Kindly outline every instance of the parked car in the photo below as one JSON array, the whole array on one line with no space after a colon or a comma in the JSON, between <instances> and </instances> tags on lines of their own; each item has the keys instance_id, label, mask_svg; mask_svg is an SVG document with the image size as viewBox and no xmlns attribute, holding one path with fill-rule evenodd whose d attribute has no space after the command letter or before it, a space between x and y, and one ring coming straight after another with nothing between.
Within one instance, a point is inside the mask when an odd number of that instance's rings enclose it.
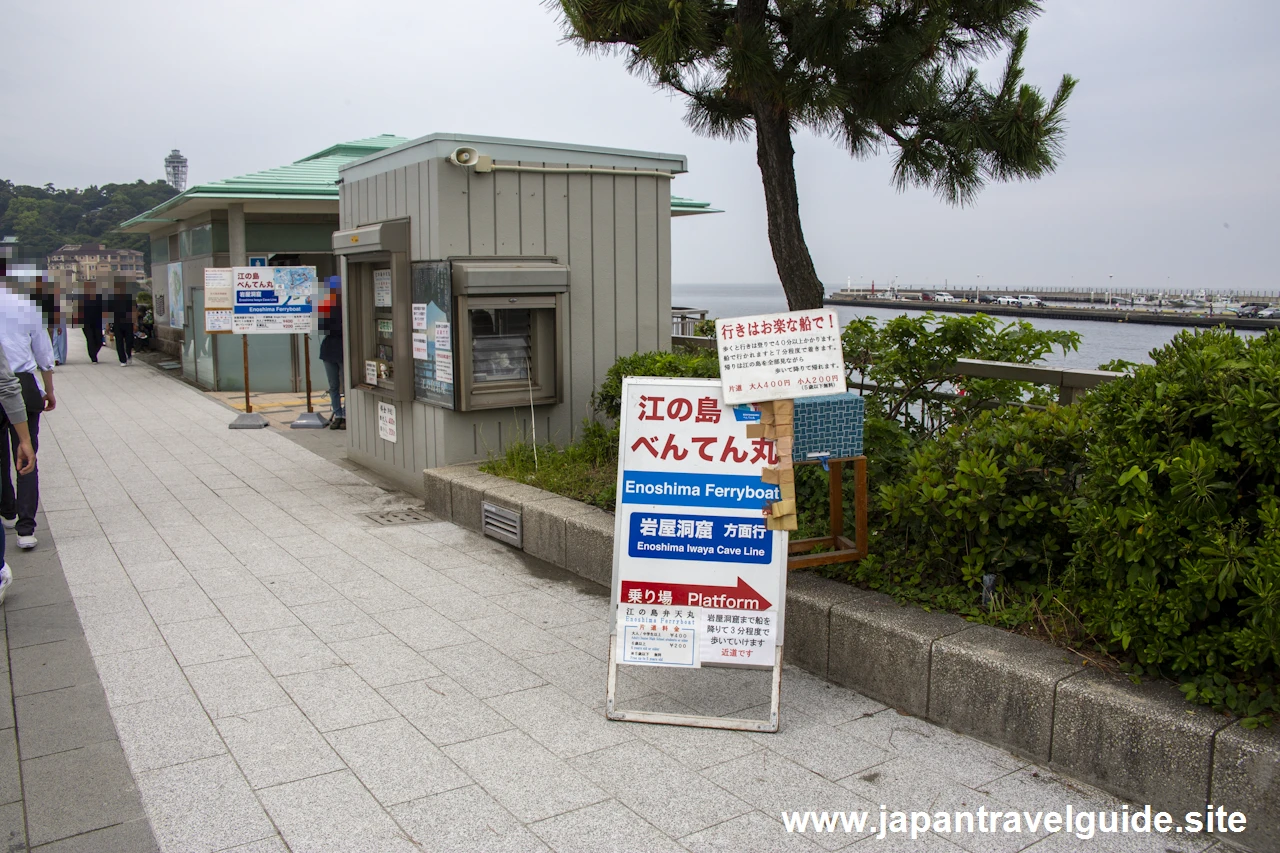
<instances>
[{"instance_id":1,"label":"parked car","mask_svg":"<svg viewBox=\"0 0 1280 853\"><path fill-rule=\"evenodd\" d=\"M1262 319L1280 319L1280 308L1268 308L1259 311L1256 316Z\"/></svg>"},{"instance_id":2,"label":"parked car","mask_svg":"<svg viewBox=\"0 0 1280 853\"><path fill-rule=\"evenodd\" d=\"M933 294L933 300L939 302L955 302L959 301L948 292L937 292Z\"/></svg>"},{"instance_id":3,"label":"parked car","mask_svg":"<svg viewBox=\"0 0 1280 853\"><path fill-rule=\"evenodd\" d=\"M1038 297L1030 294L1023 294L1018 297L1017 301L1020 306L1025 308L1029 307L1040 308L1045 307L1045 303Z\"/></svg>"},{"instance_id":4,"label":"parked car","mask_svg":"<svg viewBox=\"0 0 1280 853\"><path fill-rule=\"evenodd\" d=\"M999 296L995 301L997 305L1012 306L1020 306L1020 301L1018 297L1008 296Z\"/></svg>"},{"instance_id":5,"label":"parked car","mask_svg":"<svg viewBox=\"0 0 1280 853\"><path fill-rule=\"evenodd\" d=\"M984 293L980 293L978 296L976 301L980 304L997 304L997 297Z\"/></svg>"}]
</instances>

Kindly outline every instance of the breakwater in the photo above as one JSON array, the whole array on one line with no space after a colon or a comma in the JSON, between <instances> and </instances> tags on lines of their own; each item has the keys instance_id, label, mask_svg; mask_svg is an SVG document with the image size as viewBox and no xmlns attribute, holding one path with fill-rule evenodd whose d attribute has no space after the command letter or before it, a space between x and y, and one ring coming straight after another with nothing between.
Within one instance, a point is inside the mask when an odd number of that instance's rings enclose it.
<instances>
[{"instance_id":1,"label":"breakwater","mask_svg":"<svg viewBox=\"0 0 1280 853\"><path fill-rule=\"evenodd\" d=\"M1024 308L1010 305L906 300L893 300L847 297L834 294L823 299L826 305L897 310L913 310L972 314L981 313L1000 316L1013 316L1030 320L1038 318L1203 328L1222 326L1236 329L1262 331L1280 327L1280 321L1267 319L1241 318L1228 314L1210 316L1184 313L1110 308L1072 308L1055 306L1040 308Z\"/></svg>"}]
</instances>

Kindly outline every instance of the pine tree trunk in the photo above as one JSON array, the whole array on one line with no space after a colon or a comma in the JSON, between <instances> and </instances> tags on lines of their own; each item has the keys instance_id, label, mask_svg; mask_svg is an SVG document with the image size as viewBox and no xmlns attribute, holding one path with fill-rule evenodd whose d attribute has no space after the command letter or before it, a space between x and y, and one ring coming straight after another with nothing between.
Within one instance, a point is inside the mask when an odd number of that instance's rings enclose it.
<instances>
[{"instance_id":1,"label":"pine tree trunk","mask_svg":"<svg viewBox=\"0 0 1280 853\"><path fill-rule=\"evenodd\" d=\"M794 149L792 144L790 123L786 114L769 104L758 101L753 104L758 164L762 178L767 209L768 233L776 268L791 310L822 308L825 292L814 267L802 230L794 168Z\"/></svg>"}]
</instances>

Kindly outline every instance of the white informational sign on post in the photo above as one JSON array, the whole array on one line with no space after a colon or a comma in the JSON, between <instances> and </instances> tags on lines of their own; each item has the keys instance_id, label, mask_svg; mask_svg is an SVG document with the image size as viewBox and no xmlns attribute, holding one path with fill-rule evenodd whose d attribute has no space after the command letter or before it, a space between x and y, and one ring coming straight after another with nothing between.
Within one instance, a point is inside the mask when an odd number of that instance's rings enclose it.
<instances>
[{"instance_id":1,"label":"white informational sign on post","mask_svg":"<svg viewBox=\"0 0 1280 853\"><path fill-rule=\"evenodd\" d=\"M375 307L392 307L392 285L391 272L388 268L373 271L374 293L374 301Z\"/></svg>"},{"instance_id":2,"label":"white informational sign on post","mask_svg":"<svg viewBox=\"0 0 1280 853\"><path fill-rule=\"evenodd\" d=\"M234 305L234 291L232 275L232 268L207 268L203 271L204 281L204 306L206 310L213 309L232 309Z\"/></svg>"},{"instance_id":3,"label":"white informational sign on post","mask_svg":"<svg viewBox=\"0 0 1280 853\"><path fill-rule=\"evenodd\" d=\"M231 267L233 286L233 332L241 334L310 332L314 330L314 302L317 280L315 267Z\"/></svg>"},{"instance_id":4,"label":"white informational sign on post","mask_svg":"<svg viewBox=\"0 0 1280 853\"><path fill-rule=\"evenodd\" d=\"M786 533L766 530L763 508L780 497L779 487L762 482L762 469L778 462L773 441L747 436L747 427L760 419L754 407L726 405L718 380L644 378L623 379L612 604L616 663L674 667L727 666L772 667L782 634L787 552Z\"/></svg>"},{"instance_id":5,"label":"white informational sign on post","mask_svg":"<svg viewBox=\"0 0 1280 853\"><path fill-rule=\"evenodd\" d=\"M378 409L378 433L380 438L386 441L396 443L396 406L392 403L379 401L377 405Z\"/></svg>"},{"instance_id":6,"label":"white informational sign on post","mask_svg":"<svg viewBox=\"0 0 1280 853\"><path fill-rule=\"evenodd\" d=\"M730 404L789 399L840 393L847 389L838 317L833 309L815 309L803 311L716 320L716 335L725 400Z\"/></svg>"},{"instance_id":7,"label":"white informational sign on post","mask_svg":"<svg viewBox=\"0 0 1280 853\"><path fill-rule=\"evenodd\" d=\"M233 321L233 315L231 309L206 309L204 315L205 333L232 333Z\"/></svg>"}]
</instances>

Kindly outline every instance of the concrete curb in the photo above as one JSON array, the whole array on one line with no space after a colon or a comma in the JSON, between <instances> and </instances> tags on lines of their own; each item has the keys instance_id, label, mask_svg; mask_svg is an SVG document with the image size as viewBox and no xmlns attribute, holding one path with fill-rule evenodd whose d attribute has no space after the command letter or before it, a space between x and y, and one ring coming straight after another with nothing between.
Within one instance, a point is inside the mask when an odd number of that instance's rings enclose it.
<instances>
[{"instance_id":1,"label":"concrete curb","mask_svg":"<svg viewBox=\"0 0 1280 853\"><path fill-rule=\"evenodd\" d=\"M1175 687L1159 684L1136 685L1081 666L1068 653L1032 639L894 602L890 597L798 571L788 578L786 658L791 663L891 706L1009 750L1156 811L1168 811L1178 819L1209 804L1248 815L1248 830L1225 837L1233 844L1258 853L1280 850L1280 730L1247 730L1223 717L1187 703ZM614 516L594 507L478 471L473 464L424 471L427 511L478 532L483 500L523 513L525 552L608 587L612 578Z\"/></svg>"}]
</instances>

